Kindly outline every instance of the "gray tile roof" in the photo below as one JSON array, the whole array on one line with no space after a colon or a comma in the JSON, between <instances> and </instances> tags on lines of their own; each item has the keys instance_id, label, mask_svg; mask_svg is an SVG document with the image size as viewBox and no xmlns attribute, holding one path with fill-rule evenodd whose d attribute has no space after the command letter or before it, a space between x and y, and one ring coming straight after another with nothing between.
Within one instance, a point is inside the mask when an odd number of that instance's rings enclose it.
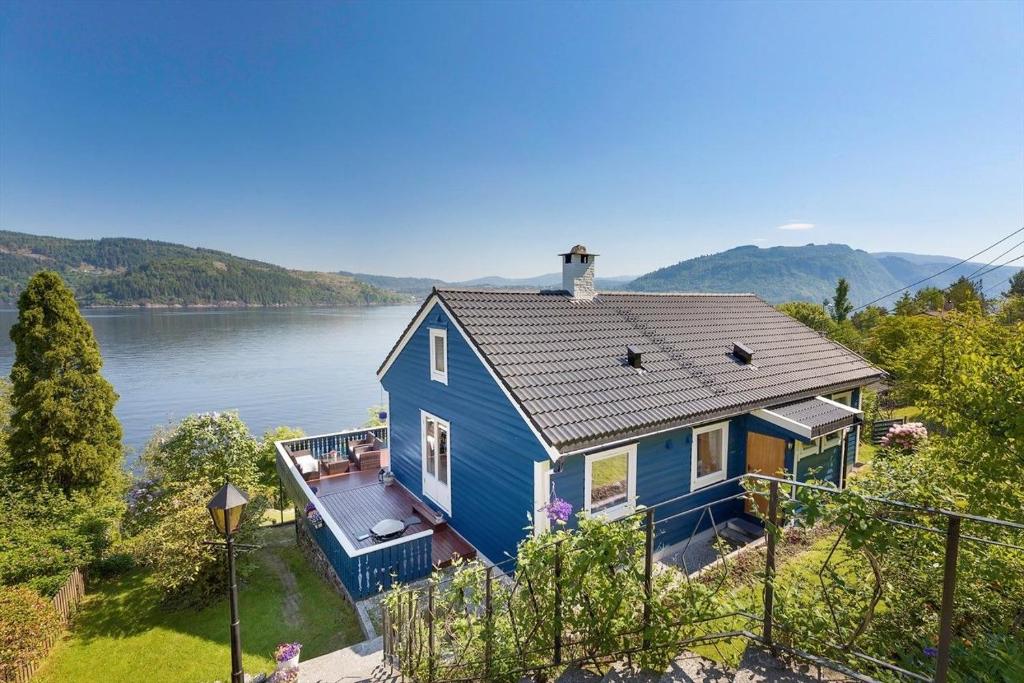
<instances>
[{"instance_id":1,"label":"gray tile roof","mask_svg":"<svg viewBox=\"0 0 1024 683\"><path fill-rule=\"evenodd\" d=\"M695 423L820 392L864 384L885 374L857 355L776 310L752 294L679 294L603 293L590 300L574 300L564 292L445 289L435 290L541 434L561 453L671 427ZM754 350L753 364L745 366L731 355L735 340ZM642 372L626 365L626 346L633 346L643 353Z\"/></svg>"},{"instance_id":2,"label":"gray tile roof","mask_svg":"<svg viewBox=\"0 0 1024 683\"><path fill-rule=\"evenodd\" d=\"M831 433L837 430L851 425L860 421L858 415L850 410L816 398L812 398L782 406L769 408L771 412L804 425L810 429L812 438Z\"/></svg>"}]
</instances>

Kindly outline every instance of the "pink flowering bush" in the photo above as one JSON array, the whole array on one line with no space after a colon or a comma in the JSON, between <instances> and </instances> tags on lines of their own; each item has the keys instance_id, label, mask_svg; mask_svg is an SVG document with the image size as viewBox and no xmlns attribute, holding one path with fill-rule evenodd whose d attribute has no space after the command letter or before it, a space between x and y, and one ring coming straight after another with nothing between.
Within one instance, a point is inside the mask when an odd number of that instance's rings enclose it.
<instances>
[{"instance_id":1,"label":"pink flowering bush","mask_svg":"<svg viewBox=\"0 0 1024 683\"><path fill-rule=\"evenodd\" d=\"M928 431L923 424L918 421L897 425L893 425L880 442L883 447L893 448L905 452L914 452L928 437Z\"/></svg>"}]
</instances>

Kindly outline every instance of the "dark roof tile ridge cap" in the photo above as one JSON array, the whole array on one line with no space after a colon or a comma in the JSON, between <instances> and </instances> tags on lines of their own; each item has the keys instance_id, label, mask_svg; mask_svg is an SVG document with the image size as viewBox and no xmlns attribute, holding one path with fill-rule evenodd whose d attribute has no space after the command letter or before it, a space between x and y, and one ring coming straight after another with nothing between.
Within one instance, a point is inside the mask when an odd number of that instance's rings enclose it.
<instances>
[{"instance_id":1,"label":"dark roof tile ridge cap","mask_svg":"<svg viewBox=\"0 0 1024 683\"><path fill-rule=\"evenodd\" d=\"M547 293L556 294L560 293L569 294L565 290L559 289L541 289L519 288L481 287L449 286L434 286L434 292L467 293L474 293L523 294L534 294Z\"/></svg>"}]
</instances>

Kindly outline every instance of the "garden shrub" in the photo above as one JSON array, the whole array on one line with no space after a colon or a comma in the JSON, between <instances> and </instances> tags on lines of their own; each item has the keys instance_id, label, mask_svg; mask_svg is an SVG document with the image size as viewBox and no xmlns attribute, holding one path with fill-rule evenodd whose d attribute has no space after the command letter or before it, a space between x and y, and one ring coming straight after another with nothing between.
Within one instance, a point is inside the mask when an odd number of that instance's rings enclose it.
<instances>
[{"instance_id":1,"label":"garden shrub","mask_svg":"<svg viewBox=\"0 0 1024 683\"><path fill-rule=\"evenodd\" d=\"M21 667L41 659L46 653L51 642L61 632L62 624L50 601L31 589L23 586L2 586L0 590L0 680L12 680Z\"/></svg>"}]
</instances>

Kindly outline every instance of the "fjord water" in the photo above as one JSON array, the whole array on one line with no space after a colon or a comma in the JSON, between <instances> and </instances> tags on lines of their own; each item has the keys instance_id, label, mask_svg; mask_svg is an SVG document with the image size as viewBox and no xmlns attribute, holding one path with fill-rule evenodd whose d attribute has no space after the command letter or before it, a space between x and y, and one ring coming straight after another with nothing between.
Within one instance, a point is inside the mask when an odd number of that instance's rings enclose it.
<instances>
[{"instance_id":1,"label":"fjord water","mask_svg":"<svg viewBox=\"0 0 1024 683\"><path fill-rule=\"evenodd\" d=\"M170 424L193 412L237 410L256 436L277 425L299 426L309 435L359 426L367 419L368 408L382 401L376 370L415 312L415 306L382 307L330 309L265 308L251 309L90 309L83 312L95 330L105 362L103 373L121 396L115 411L122 423L130 467L156 427ZM0 311L0 324L5 332L0 343L0 371L9 374L14 348L6 332L17 320L16 311Z\"/></svg>"}]
</instances>

